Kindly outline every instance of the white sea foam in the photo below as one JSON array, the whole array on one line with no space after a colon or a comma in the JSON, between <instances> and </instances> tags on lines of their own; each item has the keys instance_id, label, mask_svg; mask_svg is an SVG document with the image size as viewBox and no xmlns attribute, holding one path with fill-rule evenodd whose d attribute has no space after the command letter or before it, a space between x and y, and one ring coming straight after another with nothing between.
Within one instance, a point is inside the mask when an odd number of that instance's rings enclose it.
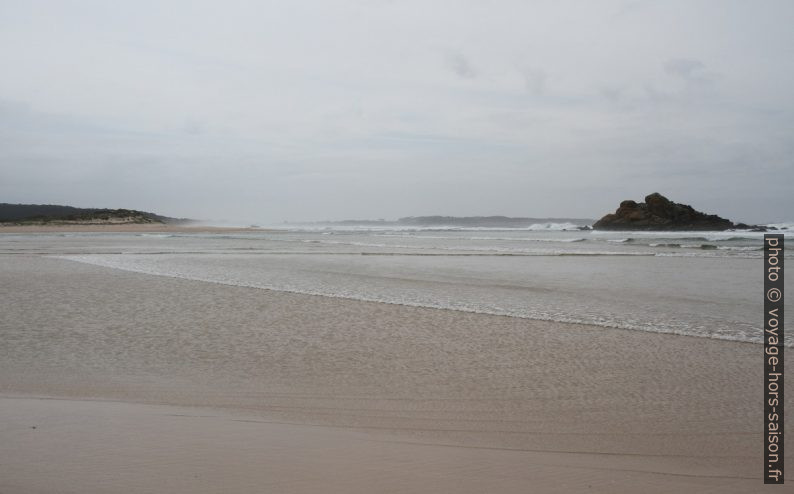
<instances>
[{"instance_id":1,"label":"white sea foam","mask_svg":"<svg viewBox=\"0 0 794 494\"><path fill-rule=\"evenodd\" d=\"M525 229L532 231L540 231L544 230L559 231L578 230L580 225L572 223L541 223L537 224L534 224Z\"/></svg>"},{"instance_id":2,"label":"white sea foam","mask_svg":"<svg viewBox=\"0 0 794 494\"><path fill-rule=\"evenodd\" d=\"M550 238L528 237L510 237L488 236L455 236L433 235L405 234L407 233L395 234L390 233L386 234L378 233L373 236L384 237L390 237L420 239L449 240L454 240L493 241L506 241L529 242L544 242L565 243L582 242L587 240L581 237L573 238Z\"/></svg>"},{"instance_id":3,"label":"white sea foam","mask_svg":"<svg viewBox=\"0 0 794 494\"><path fill-rule=\"evenodd\" d=\"M70 260L148 274L299 293L569 322L756 342L754 299L749 294L758 288L749 260L761 257L762 234L738 232L584 232L504 229L472 232L459 230L381 231L264 231L233 233L187 233L146 235L95 233L64 238L44 248L41 235L16 237L4 249L11 253L20 253L20 239L30 243L21 252L63 255Z\"/></svg>"},{"instance_id":4,"label":"white sea foam","mask_svg":"<svg viewBox=\"0 0 794 494\"><path fill-rule=\"evenodd\" d=\"M380 232L428 232L437 231L441 232L474 231L578 231L583 225L568 222L560 223L549 222L531 224L527 226L517 227L495 227L473 226L443 225L428 225L422 226L410 225L386 225L382 226L372 225L276 225L267 229L289 232L346 232L357 233Z\"/></svg>"},{"instance_id":5,"label":"white sea foam","mask_svg":"<svg viewBox=\"0 0 794 494\"><path fill-rule=\"evenodd\" d=\"M453 310L572 323L582 323L608 327L755 342L760 340L751 324L735 321L727 323L720 312L710 316L697 305L682 311L675 303L668 309L655 309L647 303L647 297L634 293L642 291L630 287L631 278L618 275L612 282L591 277L584 288L574 279L556 288L552 277L535 288L535 279L545 271L536 271L545 264L523 265L517 258L505 272L492 272L491 266L498 269L502 264L485 264L479 273L487 278L460 278L460 269L480 268L463 260L437 265L433 257L405 257L393 252L384 252L386 257L373 258L364 265L335 256L317 260L312 256L302 256L295 261L283 256L271 261L272 256L243 254L229 255L208 254L199 256L169 255L78 255L56 256L63 259L146 274L287 292L392 304ZM630 284L620 290L621 295L609 297L600 303L594 295L600 293L601 286L614 287L617 279ZM584 261L589 256L604 256L602 252L582 252L554 254L575 256L578 265L598 268L599 262ZM615 305L618 300L633 298L637 307ZM665 255L648 252L628 254L632 256ZM616 261L611 269L621 269L622 261ZM606 256L615 259L624 253L613 253ZM408 259L427 259L418 264ZM682 317L687 311L695 315ZM675 297L686 297L682 292ZM448 269L441 266L459 266Z\"/></svg>"}]
</instances>

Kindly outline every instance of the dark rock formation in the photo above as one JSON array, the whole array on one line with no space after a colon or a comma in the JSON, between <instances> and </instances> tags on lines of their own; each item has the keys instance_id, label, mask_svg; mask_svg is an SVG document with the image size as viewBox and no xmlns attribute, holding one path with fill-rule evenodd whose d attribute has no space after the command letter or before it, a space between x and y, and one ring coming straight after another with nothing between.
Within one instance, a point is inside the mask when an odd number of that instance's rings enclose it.
<instances>
[{"instance_id":1,"label":"dark rock formation","mask_svg":"<svg viewBox=\"0 0 794 494\"><path fill-rule=\"evenodd\" d=\"M594 230L681 230L721 231L740 227L729 220L715 215L710 215L697 211L690 206L673 202L658 193L654 193L645 197L645 203L640 203L630 200L624 200L614 214L607 214L593 225Z\"/></svg>"}]
</instances>

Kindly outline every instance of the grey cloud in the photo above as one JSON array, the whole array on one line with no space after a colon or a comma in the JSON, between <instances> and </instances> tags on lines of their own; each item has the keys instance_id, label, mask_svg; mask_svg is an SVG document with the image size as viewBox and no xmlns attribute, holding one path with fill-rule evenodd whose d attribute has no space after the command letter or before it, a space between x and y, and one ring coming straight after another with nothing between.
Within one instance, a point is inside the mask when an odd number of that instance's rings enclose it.
<instances>
[{"instance_id":1,"label":"grey cloud","mask_svg":"<svg viewBox=\"0 0 794 494\"><path fill-rule=\"evenodd\" d=\"M599 92L607 101L613 104L617 104L621 102L624 96L624 91L622 88L614 87L602 87Z\"/></svg>"},{"instance_id":2,"label":"grey cloud","mask_svg":"<svg viewBox=\"0 0 794 494\"><path fill-rule=\"evenodd\" d=\"M643 10L648 7L648 0L644 0L642 1L627 1L620 4L613 17L618 17L631 15L637 13L639 13Z\"/></svg>"},{"instance_id":3,"label":"grey cloud","mask_svg":"<svg viewBox=\"0 0 794 494\"><path fill-rule=\"evenodd\" d=\"M460 53L448 53L446 58L447 64L451 71L461 78L466 79L472 79L478 76L477 72L466 57Z\"/></svg>"},{"instance_id":4,"label":"grey cloud","mask_svg":"<svg viewBox=\"0 0 794 494\"><path fill-rule=\"evenodd\" d=\"M200 121L196 119L191 118L187 118L183 126L183 130L188 134L195 135L201 134L204 130L205 125Z\"/></svg>"},{"instance_id":5,"label":"grey cloud","mask_svg":"<svg viewBox=\"0 0 794 494\"><path fill-rule=\"evenodd\" d=\"M530 93L536 96L542 95L546 89L547 76L545 72L539 69L528 68L523 71L524 82L527 89Z\"/></svg>"},{"instance_id":6,"label":"grey cloud","mask_svg":"<svg viewBox=\"0 0 794 494\"><path fill-rule=\"evenodd\" d=\"M664 63L663 67L666 73L673 76L679 77L686 80L703 80L707 78L706 67L704 63L698 60L688 59L670 59Z\"/></svg>"}]
</instances>

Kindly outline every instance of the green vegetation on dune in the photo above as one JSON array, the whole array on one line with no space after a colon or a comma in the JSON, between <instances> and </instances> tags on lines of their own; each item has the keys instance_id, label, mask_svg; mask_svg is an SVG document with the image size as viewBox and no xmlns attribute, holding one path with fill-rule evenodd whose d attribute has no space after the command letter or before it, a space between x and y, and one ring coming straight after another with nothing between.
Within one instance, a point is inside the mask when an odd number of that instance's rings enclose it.
<instances>
[{"instance_id":1,"label":"green vegetation on dune","mask_svg":"<svg viewBox=\"0 0 794 494\"><path fill-rule=\"evenodd\" d=\"M153 223L168 224L175 224L188 222L189 220L163 216L139 210L119 209L77 208L71 206L49 205L16 204L0 203L0 223L22 225L61 224L149 224Z\"/></svg>"}]
</instances>

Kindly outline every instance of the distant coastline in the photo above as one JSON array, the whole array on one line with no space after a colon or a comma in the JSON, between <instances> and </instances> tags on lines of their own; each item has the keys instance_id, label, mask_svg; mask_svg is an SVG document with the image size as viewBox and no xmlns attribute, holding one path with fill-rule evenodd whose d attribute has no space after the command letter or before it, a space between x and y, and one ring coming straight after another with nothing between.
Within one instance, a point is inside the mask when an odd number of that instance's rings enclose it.
<instances>
[{"instance_id":1,"label":"distant coastline","mask_svg":"<svg viewBox=\"0 0 794 494\"><path fill-rule=\"evenodd\" d=\"M0 223L0 234L36 234L59 233L63 234L72 233L158 233L229 233L258 232L269 231L261 228L237 227L228 227L193 224L141 223L64 223L30 224Z\"/></svg>"},{"instance_id":2,"label":"distant coastline","mask_svg":"<svg viewBox=\"0 0 794 494\"><path fill-rule=\"evenodd\" d=\"M0 226L52 226L85 225L118 225L149 224L188 225L196 221L185 218L174 218L144 211L125 209L87 208L78 208L70 206L56 205L18 204L0 203Z\"/></svg>"}]
</instances>

